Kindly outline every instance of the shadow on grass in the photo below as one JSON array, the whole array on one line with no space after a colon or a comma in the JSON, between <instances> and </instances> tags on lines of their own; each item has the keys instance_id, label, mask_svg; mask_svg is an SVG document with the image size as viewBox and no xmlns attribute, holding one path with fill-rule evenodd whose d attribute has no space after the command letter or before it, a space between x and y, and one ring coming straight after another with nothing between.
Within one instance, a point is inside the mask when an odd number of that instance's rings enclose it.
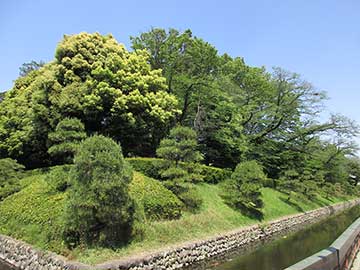
<instances>
[{"instance_id":1,"label":"shadow on grass","mask_svg":"<svg viewBox=\"0 0 360 270\"><path fill-rule=\"evenodd\" d=\"M289 200L284 198L280 198L280 200L292 207L299 212L303 212L305 211L301 206L296 203L291 201L291 199Z\"/></svg>"},{"instance_id":2,"label":"shadow on grass","mask_svg":"<svg viewBox=\"0 0 360 270\"><path fill-rule=\"evenodd\" d=\"M252 219L257 219L255 220L262 221L264 219L264 215L262 211L260 210L253 210L255 209L250 210L245 208L240 208L240 211L243 215L248 217Z\"/></svg>"}]
</instances>

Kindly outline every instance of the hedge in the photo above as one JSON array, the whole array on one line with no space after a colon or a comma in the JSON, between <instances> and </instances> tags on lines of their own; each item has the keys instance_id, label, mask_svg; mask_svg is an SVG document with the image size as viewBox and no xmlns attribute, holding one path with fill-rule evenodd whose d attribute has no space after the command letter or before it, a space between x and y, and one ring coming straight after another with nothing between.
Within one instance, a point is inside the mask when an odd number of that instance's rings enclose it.
<instances>
[{"instance_id":1,"label":"hedge","mask_svg":"<svg viewBox=\"0 0 360 270\"><path fill-rule=\"evenodd\" d=\"M151 158L144 158L140 157L138 158L126 158L126 159L133 168L135 171L140 172L149 177L156 179L161 179L160 173L159 172L159 168L161 165L162 160L161 159Z\"/></svg>"},{"instance_id":2,"label":"hedge","mask_svg":"<svg viewBox=\"0 0 360 270\"><path fill-rule=\"evenodd\" d=\"M44 179L44 176L39 176L35 177L31 177L32 183L17 193L8 197L0 203L0 234L5 234L32 244L43 249L51 250L55 252L61 252L64 248L62 241L62 216L65 200L66 193L58 193L54 194L49 192L49 187Z\"/></svg>"},{"instance_id":3,"label":"hedge","mask_svg":"<svg viewBox=\"0 0 360 270\"><path fill-rule=\"evenodd\" d=\"M149 177L155 178L160 180L161 178L159 171L159 169L161 166L162 159L154 158L144 158L141 157L137 158L128 158L126 159L134 169L134 170L142 173ZM230 178L232 172L228 169L224 169L203 165L199 165L201 169L201 173L204 177L204 182L214 184L218 183Z\"/></svg>"},{"instance_id":4,"label":"hedge","mask_svg":"<svg viewBox=\"0 0 360 270\"><path fill-rule=\"evenodd\" d=\"M182 202L169 190L167 189L158 181L145 176L137 172L134 172L133 180L130 184L130 195L139 205L143 207L146 217L151 220L171 219L175 219L181 217L181 210L183 206Z\"/></svg>"}]
</instances>

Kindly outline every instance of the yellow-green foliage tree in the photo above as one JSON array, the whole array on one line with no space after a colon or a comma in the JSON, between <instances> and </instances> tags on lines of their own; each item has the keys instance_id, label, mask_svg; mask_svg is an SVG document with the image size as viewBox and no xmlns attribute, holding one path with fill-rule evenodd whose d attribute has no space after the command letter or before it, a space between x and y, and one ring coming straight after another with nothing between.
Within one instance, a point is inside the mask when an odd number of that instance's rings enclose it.
<instances>
[{"instance_id":1,"label":"yellow-green foliage tree","mask_svg":"<svg viewBox=\"0 0 360 270\"><path fill-rule=\"evenodd\" d=\"M148 155L155 152L156 146L166 131L169 122L173 120L177 113L177 101L174 96L166 92L166 84L160 70L152 70L148 62L148 53L141 50L129 52L110 35L104 36L97 33L93 34L82 33L77 35L65 36L56 49L55 60L17 80L12 90L7 93L0 110L0 155L15 157L28 163L35 167L42 163L46 163L49 158L47 154L47 147L48 133L53 131L58 123L65 117L75 117L81 120L85 125L87 132L91 133L95 132L105 134L122 141L124 152L131 152L135 154Z\"/></svg>"}]
</instances>

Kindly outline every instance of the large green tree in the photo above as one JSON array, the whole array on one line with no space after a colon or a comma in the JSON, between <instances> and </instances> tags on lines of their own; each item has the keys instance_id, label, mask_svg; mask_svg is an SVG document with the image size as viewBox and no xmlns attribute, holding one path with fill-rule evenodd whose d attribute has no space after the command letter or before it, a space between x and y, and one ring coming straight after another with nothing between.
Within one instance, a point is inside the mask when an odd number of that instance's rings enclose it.
<instances>
[{"instance_id":1,"label":"large green tree","mask_svg":"<svg viewBox=\"0 0 360 270\"><path fill-rule=\"evenodd\" d=\"M241 115L237 106L232 102L232 98L225 88L229 84L223 83L224 77L221 72L222 66L230 56L219 57L215 48L210 44L201 39L194 36L190 30L180 32L174 29L167 30L154 28L136 37L132 37L132 46L135 50L140 49L146 49L150 54L150 63L153 68L161 68L164 76L167 81L167 91L176 95L179 101L179 108L181 112L177 120L179 124L191 127L197 131L199 143L203 154L205 163L223 167L234 166L240 161L240 157L246 148L242 134Z\"/></svg>"},{"instance_id":2,"label":"large green tree","mask_svg":"<svg viewBox=\"0 0 360 270\"><path fill-rule=\"evenodd\" d=\"M147 32L143 33L137 37L131 37L132 45L133 49L138 50L146 49L150 54L150 63L153 68L162 70L163 75L166 79L167 83L167 91L174 94L179 98L181 113L178 118L179 123L183 125L193 122L199 106L201 105L203 96L209 88L214 77L213 75L216 71L218 64L217 50L213 46L199 38L193 36L191 30L187 30L182 33L174 29L165 30L158 28L154 28Z\"/></svg>"},{"instance_id":3,"label":"large green tree","mask_svg":"<svg viewBox=\"0 0 360 270\"><path fill-rule=\"evenodd\" d=\"M17 80L13 88L2 103L0 110L0 155L14 157L31 166L39 166L47 164L49 159L47 152L48 134L53 131L60 120L66 117L76 117L83 122L88 133L98 133L105 134L122 141L124 152L140 155L149 155L154 154L159 141L166 133L169 124L175 117L178 111L176 97L166 92L166 80L161 76L161 71L152 69L148 62L149 56L147 52L140 50L129 52L110 35L104 36L97 33L93 34L83 33L77 35L67 36L60 42L56 50L55 60Z\"/></svg>"}]
</instances>

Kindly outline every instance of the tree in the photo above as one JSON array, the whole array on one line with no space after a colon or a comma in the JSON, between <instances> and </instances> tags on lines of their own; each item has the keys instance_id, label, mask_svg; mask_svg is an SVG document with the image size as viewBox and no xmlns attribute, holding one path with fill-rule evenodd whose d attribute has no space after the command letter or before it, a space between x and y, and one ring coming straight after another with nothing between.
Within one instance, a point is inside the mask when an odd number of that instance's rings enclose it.
<instances>
[{"instance_id":1,"label":"tree","mask_svg":"<svg viewBox=\"0 0 360 270\"><path fill-rule=\"evenodd\" d=\"M31 72L35 70L37 70L45 65L45 61L44 63L43 61L37 62L33 60L33 61L26 63L23 64L19 69L19 74L21 77L25 77L27 75Z\"/></svg>"},{"instance_id":2,"label":"tree","mask_svg":"<svg viewBox=\"0 0 360 270\"><path fill-rule=\"evenodd\" d=\"M79 119L73 118L65 118L57 124L54 132L50 132L48 136L51 145L48 150L48 152L51 156L55 158L56 162L54 163L72 163L75 152L78 145L82 140L86 138L85 128L83 124Z\"/></svg>"},{"instance_id":3,"label":"tree","mask_svg":"<svg viewBox=\"0 0 360 270\"><path fill-rule=\"evenodd\" d=\"M0 159L0 201L7 197L8 196L20 190L20 186L19 181L22 172L24 168L24 166L20 164L15 160L8 158L4 158L6 159Z\"/></svg>"},{"instance_id":4,"label":"tree","mask_svg":"<svg viewBox=\"0 0 360 270\"><path fill-rule=\"evenodd\" d=\"M150 63L153 68L161 68L164 76L167 81L167 90L178 98L181 112L177 119L178 124L194 128L198 135L198 140L205 163L223 167L235 167L246 149L240 120L242 116L238 106L233 103L227 89L231 85L222 83L227 75L227 69L222 74L222 67L227 59L232 59L228 56L219 57L216 48L200 38L194 36L190 30L180 32L174 29L164 30L157 27L136 37L131 37L133 50L146 49L150 54Z\"/></svg>"},{"instance_id":5,"label":"tree","mask_svg":"<svg viewBox=\"0 0 360 270\"><path fill-rule=\"evenodd\" d=\"M223 196L227 204L237 209L239 209L245 214L262 218L262 212L263 202L261 198L261 188L266 177L261 166L255 161L245 161L237 165L234 171L231 176L231 179L226 182L224 186L224 192Z\"/></svg>"},{"instance_id":6,"label":"tree","mask_svg":"<svg viewBox=\"0 0 360 270\"><path fill-rule=\"evenodd\" d=\"M118 144L111 139L100 135L96 135L85 140L81 143L74 159L74 166L71 172L71 178L72 178L65 217L65 239L69 245L75 243L92 244L97 243L116 246L127 241L130 236L134 216L134 204L129 195L129 184L132 178L132 172L129 166L123 157L121 149Z\"/></svg>"},{"instance_id":7,"label":"tree","mask_svg":"<svg viewBox=\"0 0 360 270\"><path fill-rule=\"evenodd\" d=\"M25 76L17 79L13 88L9 92L1 104L0 113L0 156L5 157L9 156L34 167L45 166L49 165L50 158L47 152L48 134L54 130L59 122L66 117L77 118L85 125L87 134L100 133L121 141L125 154L148 156L154 155L160 139L164 137L170 125L178 113L176 96L166 92L166 82L160 70L152 70L148 62L149 56L147 52L140 50L129 52L110 35L104 36L97 33L92 34L82 33L77 35L65 36L56 49L55 59L41 68L30 72Z\"/></svg>"},{"instance_id":8,"label":"tree","mask_svg":"<svg viewBox=\"0 0 360 270\"><path fill-rule=\"evenodd\" d=\"M4 100L6 92L0 92L0 103Z\"/></svg>"},{"instance_id":9,"label":"tree","mask_svg":"<svg viewBox=\"0 0 360 270\"><path fill-rule=\"evenodd\" d=\"M203 176L200 175L199 168L195 165L203 158L197 149L196 132L187 127L178 126L172 129L169 136L161 141L157 153L158 156L165 159L160 172L162 177L166 180L165 183L166 187L175 193L183 201L186 206L191 206L197 208L200 206L200 202L192 184L197 182L202 181Z\"/></svg>"},{"instance_id":10,"label":"tree","mask_svg":"<svg viewBox=\"0 0 360 270\"><path fill-rule=\"evenodd\" d=\"M180 102L181 113L177 119L180 125L187 125L193 122L199 106L202 101L201 96L207 91L212 80L217 67L218 58L216 49L208 43L199 38L193 36L191 30L187 30L182 33L174 29L165 30L158 28L153 28L148 32L143 33L138 37L131 37L132 48L136 50L147 50L150 55L150 63L153 68L162 70L163 75L166 79L167 83L167 91L176 95Z\"/></svg>"}]
</instances>

